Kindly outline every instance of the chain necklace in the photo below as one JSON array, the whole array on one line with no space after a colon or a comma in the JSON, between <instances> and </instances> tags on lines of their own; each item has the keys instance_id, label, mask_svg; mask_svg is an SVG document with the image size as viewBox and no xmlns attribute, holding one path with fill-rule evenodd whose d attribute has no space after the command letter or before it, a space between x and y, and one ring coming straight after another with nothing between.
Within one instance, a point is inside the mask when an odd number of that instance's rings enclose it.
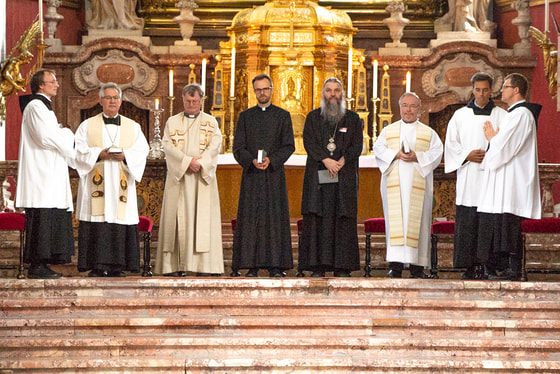
<instances>
[{"instance_id":1,"label":"chain necklace","mask_svg":"<svg viewBox=\"0 0 560 374\"><path fill-rule=\"evenodd\" d=\"M114 135L112 138L106 124L104 124L104 127L111 142L111 147L116 147L115 143L117 135L118 135L119 129L121 127L117 126L116 125L116 130Z\"/></svg>"},{"instance_id":2,"label":"chain necklace","mask_svg":"<svg viewBox=\"0 0 560 374\"><path fill-rule=\"evenodd\" d=\"M333 156L333 153L336 149L336 145L334 140L338 126L335 123L334 130L334 131L332 135L329 139L329 142L326 147L329 152L330 152L330 156Z\"/></svg>"}]
</instances>

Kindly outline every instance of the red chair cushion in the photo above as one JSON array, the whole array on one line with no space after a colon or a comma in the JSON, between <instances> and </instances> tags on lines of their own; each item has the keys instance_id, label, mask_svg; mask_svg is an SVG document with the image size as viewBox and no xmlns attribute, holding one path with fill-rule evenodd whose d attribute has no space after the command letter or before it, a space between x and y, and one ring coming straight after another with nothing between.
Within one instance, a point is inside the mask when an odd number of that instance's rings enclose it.
<instances>
[{"instance_id":1,"label":"red chair cushion","mask_svg":"<svg viewBox=\"0 0 560 374\"><path fill-rule=\"evenodd\" d=\"M147 232L151 232L153 227L153 222L150 218L143 216L139 216L139 222L138 227L139 231Z\"/></svg>"},{"instance_id":2,"label":"red chair cushion","mask_svg":"<svg viewBox=\"0 0 560 374\"><path fill-rule=\"evenodd\" d=\"M235 231L236 229L236 225L237 219L235 218L231 220L232 231Z\"/></svg>"},{"instance_id":3,"label":"red chair cushion","mask_svg":"<svg viewBox=\"0 0 560 374\"><path fill-rule=\"evenodd\" d=\"M385 219L383 218L371 218L364 221L364 231L367 233L385 233Z\"/></svg>"},{"instance_id":4,"label":"red chair cushion","mask_svg":"<svg viewBox=\"0 0 560 374\"><path fill-rule=\"evenodd\" d=\"M560 233L560 217L546 217L539 219L527 219L522 222L522 233Z\"/></svg>"},{"instance_id":5,"label":"red chair cushion","mask_svg":"<svg viewBox=\"0 0 560 374\"><path fill-rule=\"evenodd\" d=\"M303 223L303 218L299 218L297 221L297 226L298 234L301 234L302 233Z\"/></svg>"},{"instance_id":6,"label":"red chair cushion","mask_svg":"<svg viewBox=\"0 0 560 374\"><path fill-rule=\"evenodd\" d=\"M431 227L431 233L434 234L454 234L455 221L442 221L440 222L434 222Z\"/></svg>"},{"instance_id":7,"label":"red chair cushion","mask_svg":"<svg viewBox=\"0 0 560 374\"><path fill-rule=\"evenodd\" d=\"M0 230L25 230L25 215L21 213L7 212L0 212Z\"/></svg>"}]
</instances>

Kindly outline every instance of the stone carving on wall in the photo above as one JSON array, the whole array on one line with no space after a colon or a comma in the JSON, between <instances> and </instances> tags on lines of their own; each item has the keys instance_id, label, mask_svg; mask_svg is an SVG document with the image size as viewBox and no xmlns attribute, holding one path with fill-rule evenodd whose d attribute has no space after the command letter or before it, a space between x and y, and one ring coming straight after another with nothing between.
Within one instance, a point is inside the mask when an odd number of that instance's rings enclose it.
<instances>
[{"instance_id":1,"label":"stone carving on wall","mask_svg":"<svg viewBox=\"0 0 560 374\"><path fill-rule=\"evenodd\" d=\"M72 74L73 82L78 91L84 95L99 88L100 83L113 82L117 83L123 90L130 88L137 90L145 95L149 95L157 88L158 80L157 71L142 61L136 56L126 56L123 50L110 49L105 56L100 55L96 55L74 70Z\"/></svg>"},{"instance_id":2,"label":"stone carving on wall","mask_svg":"<svg viewBox=\"0 0 560 374\"><path fill-rule=\"evenodd\" d=\"M488 63L481 59L475 60L470 53L459 53L450 59L442 60L436 67L425 72L422 76L422 87L426 95L433 98L442 93L451 92L455 93L459 102L465 102L469 100L472 90L470 79L475 72L485 72L489 74L494 78L493 88L493 96L499 92L503 82L503 73L491 67Z\"/></svg>"}]
</instances>

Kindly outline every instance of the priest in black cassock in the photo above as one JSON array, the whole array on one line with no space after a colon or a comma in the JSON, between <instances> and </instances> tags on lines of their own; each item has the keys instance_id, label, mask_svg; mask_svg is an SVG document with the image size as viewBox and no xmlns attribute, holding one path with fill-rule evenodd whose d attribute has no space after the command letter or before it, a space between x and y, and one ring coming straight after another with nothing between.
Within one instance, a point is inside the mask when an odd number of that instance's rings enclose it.
<instances>
[{"instance_id":1,"label":"priest in black cassock","mask_svg":"<svg viewBox=\"0 0 560 374\"><path fill-rule=\"evenodd\" d=\"M313 277L324 277L326 272L333 271L336 277L349 277L352 270L358 270L360 266L357 227L358 183L358 160L362 150L362 123L357 113L346 109L342 84L337 78L330 78L325 81L322 92L321 107L310 112L307 116L303 133L304 145L308 155L306 164L302 200L303 230L299 254L298 267L299 271L310 270Z\"/></svg>"},{"instance_id":2,"label":"priest in black cassock","mask_svg":"<svg viewBox=\"0 0 560 374\"><path fill-rule=\"evenodd\" d=\"M238 118L233 147L233 154L238 163L243 167L243 172L238 205L237 224L234 235L232 269L233 275L239 275L239 269L249 269L247 277L257 277L259 269L267 269L271 277L285 277L284 271L293 267L289 207L284 168L284 164L295 149L291 118L289 112L271 104L273 84L270 77L264 73L255 77L252 82L258 105L243 111Z\"/></svg>"}]
</instances>

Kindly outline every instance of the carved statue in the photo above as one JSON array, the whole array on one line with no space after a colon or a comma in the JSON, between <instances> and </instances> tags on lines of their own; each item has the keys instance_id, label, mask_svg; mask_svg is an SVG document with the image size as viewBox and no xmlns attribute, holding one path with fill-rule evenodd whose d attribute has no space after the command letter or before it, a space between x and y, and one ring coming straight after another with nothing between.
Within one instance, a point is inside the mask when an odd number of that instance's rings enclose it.
<instances>
[{"instance_id":1,"label":"carved statue","mask_svg":"<svg viewBox=\"0 0 560 374\"><path fill-rule=\"evenodd\" d=\"M547 33L543 32L532 26L529 28L529 32L543 52L545 76L549 84L549 91L553 99L557 97L557 55L558 53L555 45L549 40Z\"/></svg>"},{"instance_id":2,"label":"carved statue","mask_svg":"<svg viewBox=\"0 0 560 374\"><path fill-rule=\"evenodd\" d=\"M488 10L492 5L492 0L448 0L449 12L434 22L435 25L451 25L453 31L482 32L480 31L492 32L495 27L495 23L488 18Z\"/></svg>"},{"instance_id":3,"label":"carved statue","mask_svg":"<svg viewBox=\"0 0 560 374\"><path fill-rule=\"evenodd\" d=\"M39 21L36 21L24 32L6 59L0 65L0 119L5 118L5 108L6 98L15 90L23 91L24 93L30 77L34 72L33 68L24 79L21 74L21 65L30 63L34 55L29 51L34 48L36 35L40 32ZM13 56L16 49L21 53L17 56Z\"/></svg>"},{"instance_id":4,"label":"carved statue","mask_svg":"<svg viewBox=\"0 0 560 374\"><path fill-rule=\"evenodd\" d=\"M87 23L88 27L94 29L104 29L108 30L113 29L121 29L136 30L144 28L144 19L137 16L136 9L137 0L89 0L91 5L91 16Z\"/></svg>"}]
</instances>

